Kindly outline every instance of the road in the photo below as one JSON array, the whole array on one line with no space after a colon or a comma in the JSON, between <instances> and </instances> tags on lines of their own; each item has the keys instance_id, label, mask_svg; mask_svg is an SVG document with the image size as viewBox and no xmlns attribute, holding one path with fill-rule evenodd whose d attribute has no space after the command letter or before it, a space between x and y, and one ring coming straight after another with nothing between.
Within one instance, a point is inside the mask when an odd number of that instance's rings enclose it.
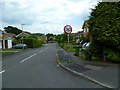
<instances>
[{"instance_id":1,"label":"road","mask_svg":"<svg viewBox=\"0 0 120 90\"><path fill-rule=\"evenodd\" d=\"M56 53L57 49L56 44L52 43L54 44L43 45L42 47L34 49L30 49L21 53L4 58L3 62L3 66L2 79L3 88L102 88L102 87L96 84L86 80L79 77L77 77L73 75L67 71L63 69L59 66L57 65L56 60Z\"/></svg>"}]
</instances>

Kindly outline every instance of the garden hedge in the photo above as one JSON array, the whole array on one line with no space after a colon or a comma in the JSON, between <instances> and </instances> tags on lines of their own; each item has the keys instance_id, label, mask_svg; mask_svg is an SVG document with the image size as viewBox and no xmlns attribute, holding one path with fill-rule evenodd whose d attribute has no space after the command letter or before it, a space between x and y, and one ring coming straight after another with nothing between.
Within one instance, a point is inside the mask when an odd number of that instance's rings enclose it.
<instances>
[{"instance_id":1,"label":"garden hedge","mask_svg":"<svg viewBox=\"0 0 120 90\"><path fill-rule=\"evenodd\" d=\"M23 41L23 43L27 45L29 49L30 48L35 48L43 46L42 45L42 40L40 40L33 38L24 38Z\"/></svg>"}]
</instances>

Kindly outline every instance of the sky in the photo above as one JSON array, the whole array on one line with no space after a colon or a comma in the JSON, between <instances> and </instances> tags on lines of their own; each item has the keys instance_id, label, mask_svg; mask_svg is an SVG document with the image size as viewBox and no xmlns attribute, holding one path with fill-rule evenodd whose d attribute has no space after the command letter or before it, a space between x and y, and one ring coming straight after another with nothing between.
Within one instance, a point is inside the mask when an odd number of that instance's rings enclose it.
<instances>
[{"instance_id":1,"label":"sky","mask_svg":"<svg viewBox=\"0 0 120 90\"><path fill-rule=\"evenodd\" d=\"M72 33L75 33L79 31L82 31L82 27L84 20L90 19L89 18L92 7L93 9L96 4L97 6L98 0L0 0L0 29L4 30L3 29L4 27L11 26L18 27L16 28L22 29L22 24L24 24L23 26L23 30L26 31L33 33L41 33L48 34L46 33L60 34L64 32L63 28L64 28L65 25L71 25L73 30Z\"/></svg>"}]
</instances>

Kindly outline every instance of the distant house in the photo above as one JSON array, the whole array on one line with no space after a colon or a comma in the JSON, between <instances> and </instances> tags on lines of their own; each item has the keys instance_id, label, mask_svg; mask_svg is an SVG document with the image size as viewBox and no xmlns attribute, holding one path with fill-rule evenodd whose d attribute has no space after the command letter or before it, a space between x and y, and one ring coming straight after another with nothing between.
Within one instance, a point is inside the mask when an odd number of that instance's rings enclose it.
<instances>
[{"instance_id":1,"label":"distant house","mask_svg":"<svg viewBox=\"0 0 120 90\"><path fill-rule=\"evenodd\" d=\"M87 22L89 21L85 20L82 27L83 31L83 34L85 38L88 34L89 30L89 26Z\"/></svg>"},{"instance_id":2,"label":"distant house","mask_svg":"<svg viewBox=\"0 0 120 90\"><path fill-rule=\"evenodd\" d=\"M12 36L7 33L4 31L0 30L0 49L7 49L12 48Z\"/></svg>"},{"instance_id":3,"label":"distant house","mask_svg":"<svg viewBox=\"0 0 120 90\"><path fill-rule=\"evenodd\" d=\"M89 29L88 20L85 20L82 27L83 31L83 34L86 39L88 39L88 41L91 41L91 37L89 33Z\"/></svg>"},{"instance_id":4,"label":"distant house","mask_svg":"<svg viewBox=\"0 0 120 90\"><path fill-rule=\"evenodd\" d=\"M82 35L83 33L84 32L80 31L76 33L71 33L71 34L73 37L73 41L77 41L75 42L78 43L80 42L81 33Z\"/></svg>"},{"instance_id":5,"label":"distant house","mask_svg":"<svg viewBox=\"0 0 120 90\"><path fill-rule=\"evenodd\" d=\"M40 39L45 43L47 42L47 36L41 36L37 38Z\"/></svg>"},{"instance_id":6,"label":"distant house","mask_svg":"<svg viewBox=\"0 0 120 90\"><path fill-rule=\"evenodd\" d=\"M27 37L31 35L30 34L23 32L19 34L15 37L23 36Z\"/></svg>"}]
</instances>

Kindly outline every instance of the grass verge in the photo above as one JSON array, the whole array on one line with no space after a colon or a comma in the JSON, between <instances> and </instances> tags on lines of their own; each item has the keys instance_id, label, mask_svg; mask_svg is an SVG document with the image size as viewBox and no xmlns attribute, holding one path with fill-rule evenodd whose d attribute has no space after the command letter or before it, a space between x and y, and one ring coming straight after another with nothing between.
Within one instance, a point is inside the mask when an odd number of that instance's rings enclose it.
<instances>
[{"instance_id":1,"label":"grass verge","mask_svg":"<svg viewBox=\"0 0 120 90\"><path fill-rule=\"evenodd\" d=\"M0 54L5 54L12 53L14 52L3 52Z\"/></svg>"},{"instance_id":2,"label":"grass verge","mask_svg":"<svg viewBox=\"0 0 120 90\"><path fill-rule=\"evenodd\" d=\"M2 51L22 51L27 49L2 49Z\"/></svg>"}]
</instances>

